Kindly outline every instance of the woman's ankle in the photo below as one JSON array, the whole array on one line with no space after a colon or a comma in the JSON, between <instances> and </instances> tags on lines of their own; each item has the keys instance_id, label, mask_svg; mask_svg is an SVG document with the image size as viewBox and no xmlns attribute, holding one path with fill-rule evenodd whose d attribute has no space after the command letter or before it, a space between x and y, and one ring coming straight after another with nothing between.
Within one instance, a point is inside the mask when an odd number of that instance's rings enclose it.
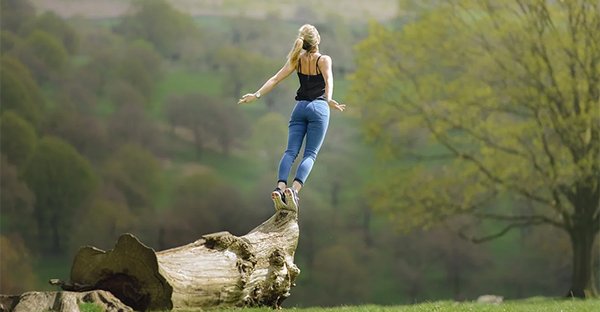
<instances>
[{"instance_id":1,"label":"woman's ankle","mask_svg":"<svg viewBox=\"0 0 600 312\"><path fill-rule=\"evenodd\" d=\"M280 180L277 184L277 188L279 188L281 190L285 190L287 188L287 184L281 181Z\"/></svg>"},{"instance_id":2,"label":"woman's ankle","mask_svg":"<svg viewBox=\"0 0 600 312\"><path fill-rule=\"evenodd\" d=\"M296 180L294 180L292 184L292 188L298 192L300 191L300 190L303 186L303 185L300 181Z\"/></svg>"}]
</instances>

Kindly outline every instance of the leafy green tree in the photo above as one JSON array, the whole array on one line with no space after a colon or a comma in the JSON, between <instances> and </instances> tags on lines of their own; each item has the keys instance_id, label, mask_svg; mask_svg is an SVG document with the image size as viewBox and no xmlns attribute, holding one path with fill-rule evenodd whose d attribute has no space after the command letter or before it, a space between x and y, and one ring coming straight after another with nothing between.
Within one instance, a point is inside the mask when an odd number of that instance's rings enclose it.
<instances>
[{"instance_id":1,"label":"leafy green tree","mask_svg":"<svg viewBox=\"0 0 600 312\"><path fill-rule=\"evenodd\" d=\"M58 110L63 109L86 115L96 116L98 112L98 103L100 100L98 95L98 90L93 88L95 85L87 85L85 80L77 80L81 77L78 70L76 73L68 73L57 86L53 99L57 104L52 108Z\"/></svg>"},{"instance_id":2,"label":"leafy green tree","mask_svg":"<svg viewBox=\"0 0 600 312\"><path fill-rule=\"evenodd\" d=\"M113 186L124 196L127 205L133 213L137 213L146 208L154 208L159 194L162 187L161 179L162 173L160 165L158 161L151 153L135 144L127 144L122 146L107 160L103 170L104 182Z\"/></svg>"},{"instance_id":3,"label":"leafy green tree","mask_svg":"<svg viewBox=\"0 0 600 312\"><path fill-rule=\"evenodd\" d=\"M362 108L365 131L388 160L373 192L376 209L402 216L396 221L405 228L429 226L449 216L466 214L478 219L505 222L506 226L497 233L482 237L463 231L463 235L480 242L497 237L513 229L546 223L566 232L570 238L572 250L572 278L569 294L578 297L597 293L593 282L592 247L600 229L600 130L600 32L595 31L600 23L600 4L596 1L485 1L455 0L422 12L396 32L373 23L369 37L358 46L358 66L351 98L361 99L354 104Z\"/></svg>"},{"instance_id":4,"label":"leafy green tree","mask_svg":"<svg viewBox=\"0 0 600 312\"><path fill-rule=\"evenodd\" d=\"M247 125L240 111L232 104L224 103L219 99L195 93L178 96L172 96L168 98L165 107L167 118L173 127L178 126L186 128L190 130L198 152L199 154L207 147L209 143L216 143L226 155L228 154L233 145L245 136Z\"/></svg>"},{"instance_id":5,"label":"leafy green tree","mask_svg":"<svg viewBox=\"0 0 600 312\"><path fill-rule=\"evenodd\" d=\"M108 149L110 142L105 124L102 119L92 115L81 113L74 108L75 104L69 105L70 100L65 100L60 107L55 108L46 115L43 126L43 130L45 134L56 136L66 141L74 147L86 158L94 163L101 162L110 152Z\"/></svg>"},{"instance_id":6,"label":"leafy green tree","mask_svg":"<svg viewBox=\"0 0 600 312\"><path fill-rule=\"evenodd\" d=\"M30 244L33 242L35 234L35 223L32 218L34 208L35 196L25 183L19 179L19 175L17 167L13 164L9 163L6 157L2 154L1 158L0 183L0 191L2 195L0 198L0 204L2 208L0 211L0 233L3 235L21 234L21 238L30 246L34 248L35 244Z\"/></svg>"},{"instance_id":7,"label":"leafy green tree","mask_svg":"<svg viewBox=\"0 0 600 312\"><path fill-rule=\"evenodd\" d=\"M217 54L216 62L220 64L221 70L225 77L223 81L227 81L223 89L224 95L234 98L239 98L243 93L244 88L255 88L257 77L268 79L268 75L273 73L272 67L266 58L254 53L250 53L245 50L235 46L225 46Z\"/></svg>"},{"instance_id":8,"label":"leafy green tree","mask_svg":"<svg viewBox=\"0 0 600 312\"><path fill-rule=\"evenodd\" d=\"M0 235L0 270L2 273L0 276L0 292L7 294L12 294L21 293L25 291L29 291L36 286L36 277L32 265L33 260L31 254L24 244L22 239L18 236L14 235L10 236Z\"/></svg>"},{"instance_id":9,"label":"leafy green tree","mask_svg":"<svg viewBox=\"0 0 600 312\"><path fill-rule=\"evenodd\" d=\"M163 72L163 61L152 45L140 39L126 44L109 35L101 34L98 40L106 45L101 45L95 42L90 46L82 43L82 49L89 50L89 60L82 65L75 68L69 77L68 84L63 84L63 89L77 91L77 98L81 98L83 103L76 103L82 112L94 108L97 97L109 100L110 104L117 106L125 102L146 105L150 102L157 82L162 79Z\"/></svg>"},{"instance_id":10,"label":"leafy green tree","mask_svg":"<svg viewBox=\"0 0 600 312\"><path fill-rule=\"evenodd\" d=\"M68 53L61 41L49 33L42 30L34 30L24 39L23 44L16 49L19 58L32 72L38 82L45 82L50 81L61 75L68 61Z\"/></svg>"},{"instance_id":11,"label":"leafy green tree","mask_svg":"<svg viewBox=\"0 0 600 312\"><path fill-rule=\"evenodd\" d=\"M98 25L91 24L84 19L70 19L68 24L76 30L78 41L77 49L78 54L92 57L101 54L114 51L115 49L124 45L124 43L131 42L130 38L125 38L109 27L98 27Z\"/></svg>"},{"instance_id":12,"label":"leafy green tree","mask_svg":"<svg viewBox=\"0 0 600 312\"><path fill-rule=\"evenodd\" d=\"M30 71L18 60L11 56L3 55L1 60L0 73L0 79L2 82L0 85L0 113L9 110L14 111L33 125L37 126L41 118L42 110L44 106L44 100L40 90L36 82L32 77Z\"/></svg>"},{"instance_id":13,"label":"leafy green tree","mask_svg":"<svg viewBox=\"0 0 600 312\"><path fill-rule=\"evenodd\" d=\"M2 30L0 33L0 50L2 55L10 51L21 44L22 40L20 37L15 34L11 32L6 30Z\"/></svg>"},{"instance_id":14,"label":"leafy green tree","mask_svg":"<svg viewBox=\"0 0 600 312\"><path fill-rule=\"evenodd\" d=\"M147 101L151 96L157 81L160 81L162 73L161 62L160 56L151 45L146 42L141 40L137 40L127 46L118 64L114 79L116 78L124 80L131 84L140 94L144 95Z\"/></svg>"},{"instance_id":15,"label":"leafy green tree","mask_svg":"<svg viewBox=\"0 0 600 312\"><path fill-rule=\"evenodd\" d=\"M30 1L24 0L0 0L0 28L3 30L10 31L14 33L18 33L23 25L35 17L35 9Z\"/></svg>"},{"instance_id":16,"label":"leafy green tree","mask_svg":"<svg viewBox=\"0 0 600 312\"><path fill-rule=\"evenodd\" d=\"M155 151L161 147L162 139L162 133L158 128L157 124L148 116L141 104L135 104L135 93L131 93L131 98L132 102L122 101L108 120L108 134L111 139L109 143L112 147L130 143L135 143L151 151Z\"/></svg>"},{"instance_id":17,"label":"leafy green tree","mask_svg":"<svg viewBox=\"0 0 600 312\"><path fill-rule=\"evenodd\" d=\"M139 107L143 109L146 103L144 96L133 86L125 80L117 80L107 85L106 90L107 96L110 101L119 107L119 106L123 106L128 105Z\"/></svg>"},{"instance_id":18,"label":"leafy green tree","mask_svg":"<svg viewBox=\"0 0 600 312\"><path fill-rule=\"evenodd\" d=\"M160 0L135 1L134 6L135 13L122 19L120 24L115 27L115 30L130 39L142 39L153 44L159 53L165 57L172 59L176 59L180 58L183 47L188 40L198 40L199 34L191 16L185 14L178 11L169 5L167 1Z\"/></svg>"},{"instance_id":19,"label":"leafy green tree","mask_svg":"<svg viewBox=\"0 0 600 312\"><path fill-rule=\"evenodd\" d=\"M91 93L99 96L103 96L107 95L107 88L111 83L115 81L115 72L118 68L121 60L124 56L122 49L128 45L124 38L113 33L109 29L94 27L90 29L83 27L79 27L78 32L81 39L79 45L80 54L85 55L87 60L72 69L70 79L86 87Z\"/></svg>"},{"instance_id":20,"label":"leafy green tree","mask_svg":"<svg viewBox=\"0 0 600 312\"><path fill-rule=\"evenodd\" d=\"M224 155L228 156L230 153L233 147L247 137L248 124L245 117L236 105L234 100L229 102L219 103L218 106L212 107L214 110L214 116L218 119L214 122L220 126L212 128L212 133L216 139Z\"/></svg>"},{"instance_id":21,"label":"leafy green tree","mask_svg":"<svg viewBox=\"0 0 600 312\"><path fill-rule=\"evenodd\" d=\"M260 19L250 16L238 16L229 20L228 24L230 31L226 34L220 33L221 42L224 42L224 46L230 45L246 51L251 51L255 54L262 55L270 59L278 59L281 63L285 61L284 57L289 50L294 40L290 38L290 34L297 30L293 26L289 28L285 27L273 27L278 24L284 25L287 22L282 20L278 17L271 14L268 18ZM278 64L278 67L273 70L278 70L283 64ZM273 44L276 42L280 44Z\"/></svg>"},{"instance_id":22,"label":"leafy green tree","mask_svg":"<svg viewBox=\"0 0 600 312\"><path fill-rule=\"evenodd\" d=\"M7 158L9 162L21 167L27 162L35 147L37 137L36 136L35 130L28 122L12 111L5 111L0 118L0 149Z\"/></svg>"},{"instance_id":23,"label":"leafy green tree","mask_svg":"<svg viewBox=\"0 0 600 312\"><path fill-rule=\"evenodd\" d=\"M22 33L27 34L37 30L42 30L52 35L59 40L69 53L70 54L74 54L77 50L79 40L76 31L68 23L51 11L46 11L31 21L23 27Z\"/></svg>"},{"instance_id":24,"label":"leafy green tree","mask_svg":"<svg viewBox=\"0 0 600 312\"><path fill-rule=\"evenodd\" d=\"M78 212L95 189L97 179L88 161L83 157L69 144L57 137L44 137L39 142L30 160L24 169L24 180L35 195L36 199L34 213L38 229L38 241L43 251L62 252Z\"/></svg>"}]
</instances>

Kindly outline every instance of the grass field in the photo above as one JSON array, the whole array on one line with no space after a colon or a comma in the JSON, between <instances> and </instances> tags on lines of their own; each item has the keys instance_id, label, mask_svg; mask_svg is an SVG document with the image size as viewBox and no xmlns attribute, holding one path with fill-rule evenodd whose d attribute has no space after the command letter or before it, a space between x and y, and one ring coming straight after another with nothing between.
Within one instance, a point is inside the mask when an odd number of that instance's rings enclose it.
<instances>
[{"instance_id":1,"label":"grass field","mask_svg":"<svg viewBox=\"0 0 600 312\"><path fill-rule=\"evenodd\" d=\"M436 312L440 311L463 312L475 311L492 312L538 312L595 312L600 311L600 299L582 300L536 298L531 299L507 301L500 304L486 304L471 302L440 301L410 305L388 306L371 305L355 306L346 306L326 308L288 308L283 310L303 312L394 312ZM253 312L263 312L272 311L272 309L266 308L256 308L252 309L239 309L236 311ZM213 310L211 311L230 311L232 310Z\"/></svg>"},{"instance_id":2,"label":"grass field","mask_svg":"<svg viewBox=\"0 0 600 312\"><path fill-rule=\"evenodd\" d=\"M283 309L288 311L309 312L439 312L443 311L456 312L540 312L595 312L600 311L600 299L584 300L568 300L570 299L559 300L544 298L532 298L532 299L508 301L500 304L484 304L471 302L463 303L448 301L441 301L411 305L393 306L364 305L362 306L347 306L324 308L289 308ZM274 311L269 308L259 308L233 309L226 309L208 310L217 312L224 311L263 312ZM82 312L93 312L100 311L97 307L91 304L84 304L80 306ZM179 311L182 312L193 312L191 311Z\"/></svg>"}]
</instances>

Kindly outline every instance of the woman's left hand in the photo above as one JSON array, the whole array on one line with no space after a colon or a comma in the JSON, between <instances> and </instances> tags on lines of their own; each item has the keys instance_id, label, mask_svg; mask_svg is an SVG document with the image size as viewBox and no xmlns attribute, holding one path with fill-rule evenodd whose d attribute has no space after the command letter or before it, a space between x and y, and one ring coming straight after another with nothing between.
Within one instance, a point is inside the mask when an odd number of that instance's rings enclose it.
<instances>
[{"instance_id":1,"label":"woman's left hand","mask_svg":"<svg viewBox=\"0 0 600 312\"><path fill-rule=\"evenodd\" d=\"M257 98L255 94L251 93L247 94L245 94L240 100L239 98L238 104L249 103L256 100Z\"/></svg>"},{"instance_id":2,"label":"woman's left hand","mask_svg":"<svg viewBox=\"0 0 600 312\"><path fill-rule=\"evenodd\" d=\"M343 112L345 110L346 106L345 104L339 104L336 100L332 99L328 101L328 103L330 107L340 111Z\"/></svg>"}]
</instances>

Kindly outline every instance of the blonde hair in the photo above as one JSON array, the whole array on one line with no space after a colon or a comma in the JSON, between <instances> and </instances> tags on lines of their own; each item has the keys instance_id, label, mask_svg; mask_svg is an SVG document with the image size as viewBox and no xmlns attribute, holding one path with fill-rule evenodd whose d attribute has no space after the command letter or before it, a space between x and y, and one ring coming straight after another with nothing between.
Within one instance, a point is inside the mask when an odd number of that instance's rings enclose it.
<instances>
[{"instance_id":1,"label":"blonde hair","mask_svg":"<svg viewBox=\"0 0 600 312\"><path fill-rule=\"evenodd\" d=\"M293 46L288 55L288 61L295 67L297 67L301 50L304 49L308 52L314 51L320 42L320 36L315 26L309 24L305 24L299 28L298 36L295 41Z\"/></svg>"}]
</instances>

